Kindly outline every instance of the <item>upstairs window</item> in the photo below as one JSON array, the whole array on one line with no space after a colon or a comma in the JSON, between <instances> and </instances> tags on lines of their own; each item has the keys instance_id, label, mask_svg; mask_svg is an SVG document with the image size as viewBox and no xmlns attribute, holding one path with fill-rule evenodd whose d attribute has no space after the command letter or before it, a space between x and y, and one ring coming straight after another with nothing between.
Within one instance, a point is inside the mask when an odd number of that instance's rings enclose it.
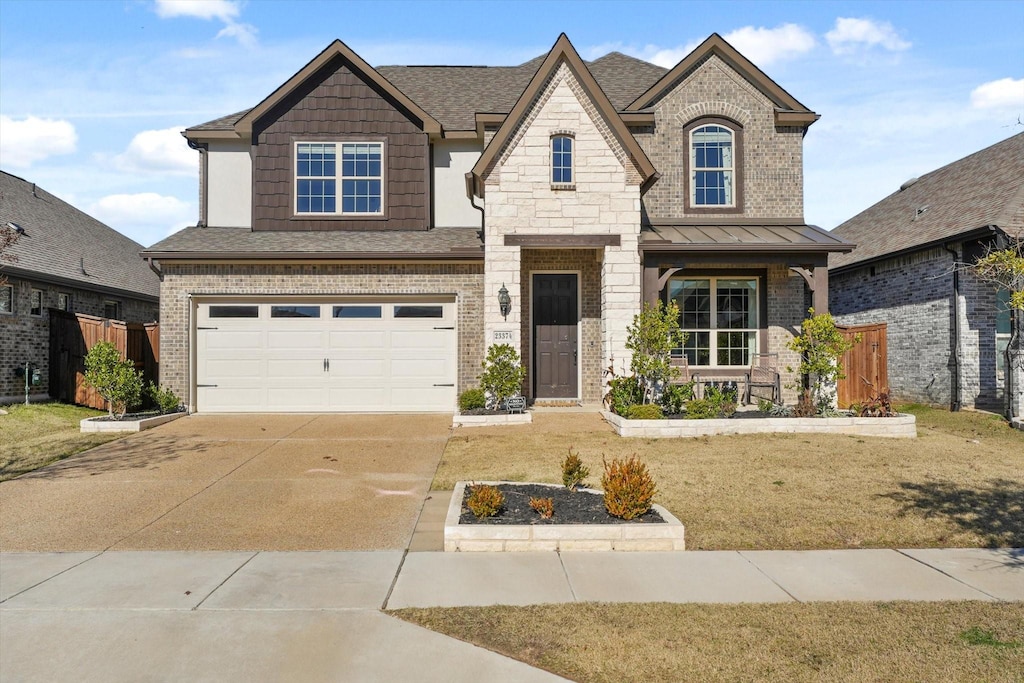
<instances>
[{"instance_id":1,"label":"upstairs window","mask_svg":"<svg viewBox=\"0 0 1024 683\"><path fill-rule=\"evenodd\" d=\"M738 184L737 171L739 155L738 134L732 128L716 123L705 123L692 128L689 133L689 186L688 197L691 209L730 209L738 206Z\"/></svg>"},{"instance_id":2,"label":"upstairs window","mask_svg":"<svg viewBox=\"0 0 1024 683\"><path fill-rule=\"evenodd\" d=\"M377 142L361 143L296 143L296 194L295 199L296 215L383 215L382 179L383 143ZM338 159L339 147L341 155L340 165Z\"/></svg>"},{"instance_id":3,"label":"upstairs window","mask_svg":"<svg viewBox=\"0 0 1024 683\"><path fill-rule=\"evenodd\" d=\"M554 186L568 186L574 184L573 167L573 138L568 135L554 135L551 139L551 164L552 172L551 181Z\"/></svg>"}]
</instances>

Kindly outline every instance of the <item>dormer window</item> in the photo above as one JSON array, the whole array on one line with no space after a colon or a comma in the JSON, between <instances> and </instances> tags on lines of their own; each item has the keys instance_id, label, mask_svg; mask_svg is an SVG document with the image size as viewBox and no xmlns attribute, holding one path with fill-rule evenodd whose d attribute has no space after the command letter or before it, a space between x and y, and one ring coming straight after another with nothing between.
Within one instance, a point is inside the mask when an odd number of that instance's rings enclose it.
<instances>
[{"instance_id":1,"label":"dormer window","mask_svg":"<svg viewBox=\"0 0 1024 683\"><path fill-rule=\"evenodd\" d=\"M572 189L575 181L574 176L573 159L574 153L573 146L574 140L572 135L559 133L551 136L551 184L556 189Z\"/></svg>"},{"instance_id":2,"label":"dormer window","mask_svg":"<svg viewBox=\"0 0 1024 683\"><path fill-rule=\"evenodd\" d=\"M739 173L742 167L741 161L740 130L717 120L705 120L693 123L688 129L688 210L699 212L739 211L741 206Z\"/></svg>"},{"instance_id":3,"label":"dormer window","mask_svg":"<svg viewBox=\"0 0 1024 683\"><path fill-rule=\"evenodd\" d=\"M383 142L338 143L330 142L298 142L295 147L296 160L295 213L301 215L350 216L383 215L382 175ZM340 147L341 163L337 159Z\"/></svg>"}]
</instances>

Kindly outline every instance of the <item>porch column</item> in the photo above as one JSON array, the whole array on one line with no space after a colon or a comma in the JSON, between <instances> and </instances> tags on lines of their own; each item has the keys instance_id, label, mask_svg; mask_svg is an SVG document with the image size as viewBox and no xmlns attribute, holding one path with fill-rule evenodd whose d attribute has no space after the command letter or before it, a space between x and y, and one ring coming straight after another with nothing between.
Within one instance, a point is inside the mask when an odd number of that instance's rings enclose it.
<instances>
[{"instance_id":1,"label":"porch column","mask_svg":"<svg viewBox=\"0 0 1024 683\"><path fill-rule=\"evenodd\" d=\"M605 246L602 266L601 295L602 369L613 365L617 374L627 373L630 363L630 354L626 348L627 328L639 312L644 294L642 281L646 274L641 268L637 235L623 234L620 246ZM602 381L602 395L606 390L607 376Z\"/></svg>"},{"instance_id":2,"label":"porch column","mask_svg":"<svg viewBox=\"0 0 1024 683\"><path fill-rule=\"evenodd\" d=\"M813 295L812 300L814 309L816 314L821 314L828 313L829 309L829 295L828 290L829 286L828 273L828 268L825 266L816 266L813 271Z\"/></svg>"},{"instance_id":3,"label":"porch column","mask_svg":"<svg viewBox=\"0 0 1024 683\"><path fill-rule=\"evenodd\" d=\"M521 336L521 323L526 304L522 301L521 266L521 248L517 246L507 246L495 244L489 239L485 246L484 290L484 317L485 349L495 343L504 343L513 346L521 357L524 351ZM507 290L511 299L511 310L506 318L501 315L499 300L499 291L504 286Z\"/></svg>"}]
</instances>

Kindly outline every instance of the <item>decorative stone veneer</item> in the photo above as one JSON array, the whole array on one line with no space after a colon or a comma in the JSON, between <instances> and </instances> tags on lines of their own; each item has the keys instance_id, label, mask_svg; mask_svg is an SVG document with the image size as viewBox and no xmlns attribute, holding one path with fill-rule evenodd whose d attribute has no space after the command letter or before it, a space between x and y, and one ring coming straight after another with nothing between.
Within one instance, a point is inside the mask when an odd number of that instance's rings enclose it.
<instances>
[{"instance_id":1,"label":"decorative stone veneer","mask_svg":"<svg viewBox=\"0 0 1024 683\"><path fill-rule=\"evenodd\" d=\"M891 394L898 400L949 406L951 401L953 323L951 313L954 256L940 247L880 262L830 276L830 308L838 323L852 325L886 322L888 373ZM994 289L980 282L967 271L960 273L960 401L964 407L998 408L1002 403L1001 389L996 382L996 298ZM961 245L954 246L961 254Z\"/></svg>"},{"instance_id":2,"label":"decorative stone veneer","mask_svg":"<svg viewBox=\"0 0 1024 683\"><path fill-rule=\"evenodd\" d=\"M529 349L532 296L532 272L579 271L580 318L579 325L579 356L581 384L580 397L584 403L601 403L603 396L601 392L602 372L601 277L601 250L541 250L527 249L522 252L522 271L521 275L524 312L521 332L525 348ZM528 352L524 360L524 366L528 370L524 396L533 396L532 376L534 359Z\"/></svg>"},{"instance_id":3,"label":"decorative stone veneer","mask_svg":"<svg viewBox=\"0 0 1024 683\"><path fill-rule=\"evenodd\" d=\"M711 55L682 77L664 97L654 104L655 126L635 129L634 136L662 176L644 195L644 208L651 219L672 219L687 216L685 194L689 191L690 181L686 176L685 163L689 153L687 136L682 131L686 125L701 117L725 117L742 126L743 165L742 172L743 196L742 217L799 219L803 218L803 174L802 157L803 127L775 126L773 103L717 56ZM737 219L737 214L700 213L710 221Z\"/></svg>"},{"instance_id":4,"label":"decorative stone veneer","mask_svg":"<svg viewBox=\"0 0 1024 683\"><path fill-rule=\"evenodd\" d=\"M902 415L884 418L841 417L835 418L750 418L714 419L629 420L604 410L602 414L619 436L638 438L689 438L722 435L787 433L809 433L842 434L891 438L916 438L916 417L912 415Z\"/></svg>"},{"instance_id":5,"label":"decorative stone veneer","mask_svg":"<svg viewBox=\"0 0 1024 683\"><path fill-rule=\"evenodd\" d=\"M118 301L121 305L121 319L130 322L151 322L158 319L159 304L121 296L9 277L7 284L13 286L14 298L14 315L0 314L0 331L3 347L0 353L0 403L24 401L24 379L14 375L16 367L24 367L26 360L41 370L41 385L30 388L30 398L42 400L49 396L49 308L58 308L58 294L71 294L71 307L73 312L103 317L105 301ZM34 288L42 291L42 317L30 316L31 292Z\"/></svg>"},{"instance_id":6,"label":"decorative stone veneer","mask_svg":"<svg viewBox=\"0 0 1024 683\"><path fill-rule=\"evenodd\" d=\"M595 254L593 248L579 251L583 256L568 257L561 249L555 257L527 255L520 247L504 247L505 235L620 235L620 246L603 247L600 268L600 303L600 355L596 363L589 355L584 363L584 400L601 400L600 371L614 359L629 359L625 345L626 327L640 308L641 289L638 241L640 222L639 173L564 63L556 69L485 177L486 201L485 278L484 307L487 344L493 343L495 331L512 332L509 342L528 357L529 353L529 287L523 281L536 259L579 263ZM550 137L554 131L571 131L574 135L574 189L552 189L550 170ZM506 321L500 316L497 293L504 284L513 299L513 310ZM581 281L581 295L589 316L593 304ZM592 323L584 323L584 351L593 335ZM587 267L585 278L593 285L592 269Z\"/></svg>"},{"instance_id":7,"label":"decorative stone veneer","mask_svg":"<svg viewBox=\"0 0 1024 683\"><path fill-rule=\"evenodd\" d=\"M476 386L484 352L484 344L481 321L483 309L483 263L405 263L261 264L176 263L168 261L163 264L164 278L161 289L161 383L169 386L190 405L188 364L189 354L189 295L430 295L453 295L457 296L458 354L459 369L457 392Z\"/></svg>"}]
</instances>

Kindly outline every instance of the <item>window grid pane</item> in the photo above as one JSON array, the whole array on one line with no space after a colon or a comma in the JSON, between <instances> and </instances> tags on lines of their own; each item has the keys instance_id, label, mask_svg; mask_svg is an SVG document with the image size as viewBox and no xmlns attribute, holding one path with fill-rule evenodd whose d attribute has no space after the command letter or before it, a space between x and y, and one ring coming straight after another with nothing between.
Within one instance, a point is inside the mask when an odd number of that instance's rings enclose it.
<instances>
[{"instance_id":1,"label":"window grid pane","mask_svg":"<svg viewBox=\"0 0 1024 683\"><path fill-rule=\"evenodd\" d=\"M752 356L757 350L758 315L757 278L724 278L694 279L672 278L669 282L669 298L680 307L680 329L689 335L683 346L672 351L675 356L685 355L690 366L748 366Z\"/></svg>"},{"instance_id":2,"label":"window grid pane","mask_svg":"<svg viewBox=\"0 0 1024 683\"><path fill-rule=\"evenodd\" d=\"M693 204L697 206L727 206L733 204L733 132L727 128L714 125L707 125L694 130L691 135L691 158L692 170L691 179Z\"/></svg>"},{"instance_id":3,"label":"window grid pane","mask_svg":"<svg viewBox=\"0 0 1024 683\"><path fill-rule=\"evenodd\" d=\"M364 144L343 144L342 185L342 213L362 213L379 214L382 210L382 190L381 175L383 146L379 143L368 143Z\"/></svg>"},{"instance_id":4,"label":"window grid pane","mask_svg":"<svg viewBox=\"0 0 1024 683\"><path fill-rule=\"evenodd\" d=\"M380 214L382 210L382 165L383 143L341 143L342 162L339 169L337 162L337 143L301 143L296 145L296 213L308 213L325 214L348 213ZM338 204L338 184L340 180L341 186L341 205Z\"/></svg>"},{"instance_id":5,"label":"window grid pane","mask_svg":"<svg viewBox=\"0 0 1024 683\"><path fill-rule=\"evenodd\" d=\"M566 136L557 136L552 138L552 183L573 183L572 172L572 146L573 138Z\"/></svg>"}]
</instances>

